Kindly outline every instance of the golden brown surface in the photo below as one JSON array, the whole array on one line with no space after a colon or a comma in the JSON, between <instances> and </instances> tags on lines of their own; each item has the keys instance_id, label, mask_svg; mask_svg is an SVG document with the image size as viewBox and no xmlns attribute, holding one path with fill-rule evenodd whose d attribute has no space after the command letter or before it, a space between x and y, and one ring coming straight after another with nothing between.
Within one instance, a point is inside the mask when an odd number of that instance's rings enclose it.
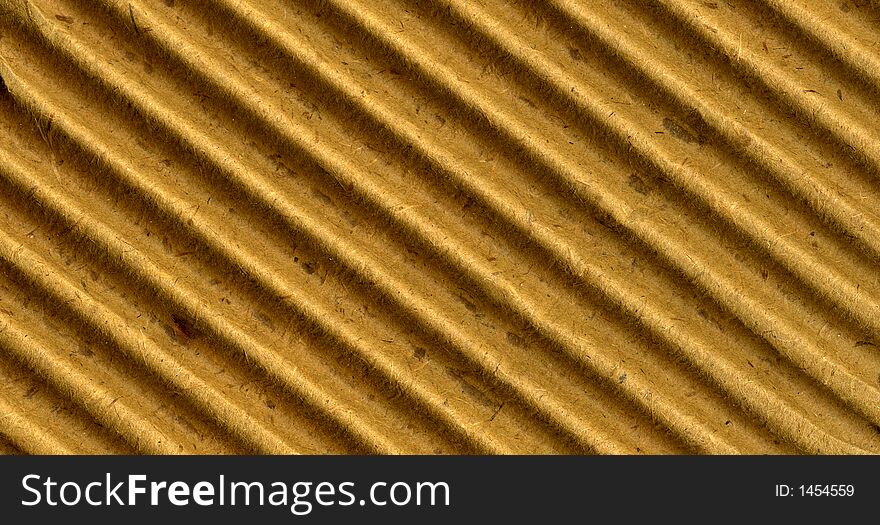
<instances>
[{"instance_id":1,"label":"golden brown surface","mask_svg":"<svg viewBox=\"0 0 880 525\"><path fill-rule=\"evenodd\" d=\"M880 453L880 7L868 1L743 1L433 0L0 0L0 311L0 453Z\"/></svg>"}]
</instances>

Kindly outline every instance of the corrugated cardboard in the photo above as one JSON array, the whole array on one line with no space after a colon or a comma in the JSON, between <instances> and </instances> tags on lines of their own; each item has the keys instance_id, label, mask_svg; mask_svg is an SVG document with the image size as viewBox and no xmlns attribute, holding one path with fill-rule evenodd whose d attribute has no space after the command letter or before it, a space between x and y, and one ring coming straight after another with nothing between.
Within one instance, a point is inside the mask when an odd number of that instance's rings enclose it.
<instances>
[{"instance_id":1,"label":"corrugated cardboard","mask_svg":"<svg viewBox=\"0 0 880 525\"><path fill-rule=\"evenodd\" d=\"M867 453L880 452L880 167L878 7L870 2L525 1L200 0L0 0L0 445L9 453Z\"/></svg>"}]
</instances>

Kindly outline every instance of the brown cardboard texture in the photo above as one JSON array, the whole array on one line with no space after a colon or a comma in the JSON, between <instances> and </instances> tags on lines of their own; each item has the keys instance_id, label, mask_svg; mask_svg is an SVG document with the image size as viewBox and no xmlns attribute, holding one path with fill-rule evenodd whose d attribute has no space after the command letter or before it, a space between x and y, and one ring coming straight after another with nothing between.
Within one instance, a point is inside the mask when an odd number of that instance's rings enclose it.
<instances>
[{"instance_id":1,"label":"brown cardboard texture","mask_svg":"<svg viewBox=\"0 0 880 525\"><path fill-rule=\"evenodd\" d=\"M228 453L603 454L880 453L880 263L880 8L867 1L704 1L285 0L0 0L0 453Z\"/></svg>"}]
</instances>

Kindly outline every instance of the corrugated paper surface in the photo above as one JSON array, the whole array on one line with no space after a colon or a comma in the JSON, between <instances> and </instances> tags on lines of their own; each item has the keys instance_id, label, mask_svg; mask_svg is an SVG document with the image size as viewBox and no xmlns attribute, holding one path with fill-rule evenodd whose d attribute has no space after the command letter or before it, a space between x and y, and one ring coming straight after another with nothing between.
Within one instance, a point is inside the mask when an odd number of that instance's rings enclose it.
<instances>
[{"instance_id":1,"label":"corrugated paper surface","mask_svg":"<svg viewBox=\"0 0 880 525\"><path fill-rule=\"evenodd\" d=\"M877 453L880 446L880 6L864 0L655 1L523 0L0 0L0 451L10 453L713 453Z\"/></svg>"}]
</instances>

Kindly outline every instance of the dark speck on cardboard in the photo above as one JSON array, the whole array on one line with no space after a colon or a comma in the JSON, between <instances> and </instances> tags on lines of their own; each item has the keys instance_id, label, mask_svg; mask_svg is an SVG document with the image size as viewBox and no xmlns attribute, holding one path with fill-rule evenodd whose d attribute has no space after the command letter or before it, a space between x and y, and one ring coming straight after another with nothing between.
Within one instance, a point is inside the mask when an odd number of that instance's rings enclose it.
<instances>
[{"instance_id":1,"label":"dark speck on cardboard","mask_svg":"<svg viewBox=\"0 0 880 525\"><path fill-rule=\"evenodd\" d=\"M662 123L664 128L668 132L674 137L687 143L698 143L700 142L696 136L682 125L669 118L664 118Z\"/></svg>"},{"instance_id":2,"label":"dark speck on cardboard","mask_svg":"<svg viewBox=\"0 0 880 525\"><path fill-rule=\"evenodd\" d=\"M506 335L507 341L511 344L518 347L524 347L524 341L522 337L515 333L508 331Z\"/></svg>"},{"instance_id":3,"label":"dark speck on cardboard","mask_svg":"<svg viewBox=\"0 0 880 525\"><path fill-rule=\"evenodd\" d=\"M173 323L173 328L175 339L185 342L195 336L195 329L185 317L177 315L172 315L171 319Z\"/></svg>"},{"instance_id":4,"label":"dark speck on cardboard","mask_svg":"<svg viewBox=\"0 0 880 525\"><path fill-rule=\"evenodd\" d=\"M477 308L475 304L467 298L463 296L460 295L459 298L460 300L468 310L472 312L476 312Z\"/></svg>"},{"instance_id":5,"label":"dark speck on cardboard","mask_svg":"<svg viewBox=\"0 0 880 525\"><path fill-rule=\"evenodd\" d=\"M85 345L81 345L75 353L81 356L88 358L93 357L94 353L92 349Z\"/></svg>"},{"instance_id":6,"label":"dark speck on cardboard","mask_svg":"<svg viewBox=\"0 0 880 525\"><path fill-rule=\"evenodd\" d=\"M638 193L644 195L648 195L651 191L649 186L636 174L631 174L628 180L628 185L634 190Z\"/></svg>"}]
</instances>

